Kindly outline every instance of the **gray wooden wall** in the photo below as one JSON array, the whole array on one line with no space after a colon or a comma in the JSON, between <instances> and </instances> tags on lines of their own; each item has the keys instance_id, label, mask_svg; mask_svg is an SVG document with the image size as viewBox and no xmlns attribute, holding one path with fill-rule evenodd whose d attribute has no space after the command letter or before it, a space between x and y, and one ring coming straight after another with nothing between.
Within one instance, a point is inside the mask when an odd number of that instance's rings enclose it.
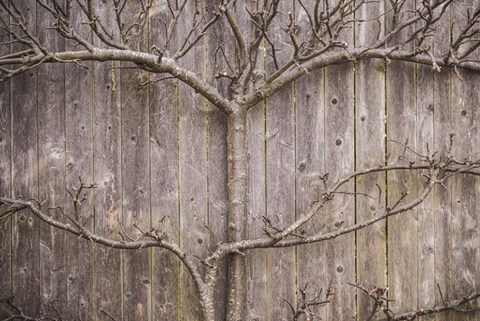
<instances>
[{"instance_id":1,"label":"gray wooden wall","mask_svg":"<svg viewBox=\"0 0 480 321\"><path fill-rule=\"evenodd\" d=\"M172 80L140 86L150 75L118 63L86 63L89 69L74 64L41 66L0 85L0 195L46 200L45 207L62 206L67 212L74 209L66 190L79 185L79 176L85 182L99 185L94 191L86 191L80 215L85 227L112 238L119 238L119 221L133 237L139 233L133 226L135 219L144 230L153 227L167 231L178 243L201 257L226 237L226 117L184 85ZM268 216L276 226L287 224L309 209L323 186L318 176L329 173L330 182L352 171L382 164L388 154L390 161L404 161L404 148L393 141L406 142L419 153L447 148L449 133L456 133L455 155L462 157L478 158L480 142L478 106L480 75L462 71L461 78L449 70L434 74L431 68L398 62L368 61L330 67L313 72L251 110L248 116L248 236L262 236L262 216ZM312 292L330 287L334 294L331 304L321 310L322 320L351 320L356 314L360 320L368 314L371 302L345 283L358 282L370 287L388 287L393 309L403 311L442 303L438 286L447 300L480 287L479 182L469 176L452 179L448 189L439 189L415 210L332 241L290 249L260 250L248 252L248 320L290 320L289 307L283 300L295 301L297 289L308 283ZM38 222L25 211L11 219L0 222L0 298L15 294L15 300L28 313L54 313L49 305L53 300L63 320L108 320L102 309L118 320L197 320L199 313L189 276L173 256L161 250L120 251L90 244ZM415 194L421 185L418 173L372 174L349 185L347 190L378 195L378 186L389 191L378 199L339 195L304 231L332 230L371 218L379 205L391 204L406 189ZM181 62L206 77L224 68L221 61L214 65L217 45L232 38L221 24ZM53 22L46 12L34 7L27 12L41 39L57 50L72 48L70 43L44 28ZM150 16L149 28L135 42L133 47L144 50L161 41L166 8L158 5ZM368 44L377 33L378 24L368 24L355 28L350 37L351 43ZM97 2L105 26L114 25L104 2ZM476 320L471 317L444 314L427 320ZM225 279L218 288L218 310L225 306ZM360 13L365 17L377 16L379 7L373 5ZM189 25L180 23L177 37L181 39ZM451 16L462 20L463 11L452 10ZM449 25L437 32L448 39ZM217 81L218 88L226 93L226 81ZM290 2L284 1L282 10L289 10ZM81 29L82 16L74 17Z\"/></svg>"}]
</instances>

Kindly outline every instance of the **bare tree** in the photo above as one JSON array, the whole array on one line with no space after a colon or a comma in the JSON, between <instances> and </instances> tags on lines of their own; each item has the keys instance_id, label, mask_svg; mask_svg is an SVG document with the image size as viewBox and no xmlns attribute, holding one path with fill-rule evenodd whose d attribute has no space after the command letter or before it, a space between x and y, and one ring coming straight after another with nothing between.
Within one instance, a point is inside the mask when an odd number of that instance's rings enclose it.
<instances>
[{"instance_id":1,"label":"bare tree","mask_svg":"<svg viewBox=\"0 0 480 321\"><path fill-rule=\"evenodd\" d=\"M198 258L169 239L168 232L154 229L146 230L134 225L142 237L136 239L121 227L122 240L110 239L85 228L78 220L77 210L82 204L82 191L96 186L82 182L79 188L71 193L73 213L61 208L44 208L41 201L0 197L1 219L6 219L26 208L45 223L107 247L135 250L141 248L156 247L168 250L182 262L192 277L205 320L215 320L214 292L218 282L221 262L227 260L229 268L227 321L244 320L246 293L244 282L246 271L244 253L252 249L290 247L329 240L357 231L389 217L407 212L422 203L436 185L443 186L449 178L458 175L479 175L480 160L455 158L452 152L453 136L449 149L440 153L413 154L419 161L415 162L386 160L380 166L355 171L335 182L330 182L327 175L321 177L323 185L318 199L309 210L287 226L277 228L268 218L264 218L264 237L251 239L246 238L247 153L246 148L246 112L301 77L307 77L312 71L333 65L372 59L396 60L427 65L438 71L451 68L460 76L460 69L480 71L477 49L480 45L478 24L480 17L480 2L473 7L462 6L468 20L452 26L451 39L437 37L438 28L450 25L449 15L453 0L424 0L420 1L398 0L385 1L380 15L366 19L359 19L359 12L378 1L362 0L295 0L293 11L285 11L281 0L248 1L224 0L203 2L199 1L112 0L109 5L116 27L105 27L104 14L98 14L96 0L30 0L24 1L0 0L0 32L5 40L0 45L10 48L10 53L0 57L0 75L5 81L42 64L83 64L87 62L117 61L131 63L130 68L142 69L151 75L141 86L173 78L186 84L228 116L228 203L229 241L218 245L207 257ZM379 206L373 219L346 226L334 231L319 231L309 234L299 233L337 194L360 195L344 191L345 185L360 177L375 173L402 170L423 175L423 189L416 195L403 194L389 206ZM226 69L214 71L206 78L185 67L184 59L189 52L201 44L203 40L220 21L225 22L234 38L234 44L221 43L216 49L216 58ZM351 284L373 300L370 320L382 313L385 320L412 320L420 316L446 311L461 311L463 305L479 298L480 292L434 307L430 307L398 315L388 307L387 289L378 288L370 289L360 284ZM34 6L50 14L54 22L48 29L56 32L69 42L68 50L54 50L39 38L25 13L29 6ZM327 289L322 296L310 294L307 287L301 289L298 303L288 302L294 320L319 320L316 310L327 303L331 295ZM162 43L156 43L142 52L142 36L151 11L160 6L166 7L168 14L163 19ZM351 44L348 34L354 25L377 25L373 43L366 44ZM12 314L7 320L19 319L40 320L40 317L28 316L11 300L2 301ZM189 22L183 41L175 40L180 20ZM82 27L72 21L74 15L81 17ZM220 81L226 90L216 88L215 79ZM57 219L53 212L61 213L65 220ZM133 19L125 20L127 10ZM408 145L404 143L405 150L410 153Z\"/></svg>"}]
</instances>

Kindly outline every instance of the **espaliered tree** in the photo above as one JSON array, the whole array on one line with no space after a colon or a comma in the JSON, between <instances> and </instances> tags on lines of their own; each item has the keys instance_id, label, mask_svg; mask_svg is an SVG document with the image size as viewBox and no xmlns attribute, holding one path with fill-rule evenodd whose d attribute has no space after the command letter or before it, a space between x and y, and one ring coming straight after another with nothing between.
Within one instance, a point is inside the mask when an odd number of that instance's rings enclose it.
<instances>
[{"instance_id":1,"label":"espaliered tree","mask_svg":"<svg viewBox=\"0 0 480 321\"><path fill-rule=\"evenodd\" d=\"M468 20L456 25L449 21L453 0L391 0L382 2L366 0L292 0L294 11L285 11L281 0L240 1L232 0L203 1L197 0L111 0L106 7L112 12L99 14L97 0L0 0L0 22L1 46L8 47L8 53L0 57L0 78L5 81L43 64L83 64L88 61L130 63L132 68L144 70L152 76L140 85L147 85L167 79L176 79L186 84L225 114L227 119L228 175L228 242L219 243L208 256L199 259L171 240L165 231L137 228L142 236L137 240L121 229L122 240L111 239L87 229L79 221L75 211L81 206L83 191L96 185L82 182L76 193L71 193L74 211L45 208L40 200L0 198L1 220L6 219L23 210L29 210L38 219L47 224L104 246L135 251L140 248L156 247L168 250L182 262L193 279L204 321L216 320L214 297L222 262L228 261L228 292L227 321L245 320L246 289L244 285L246 276L245 252L253 249L291 247L329 240L357 231L389 217L407 212L422 203L436 185L444 185L449 178L458 175L480 175L480 160L455 158L452 152L453 136L448 150L439 153L415 154L416 162L397 162L386 159L384 163L376 167L357 170L334 182L330 182L327 175L320 178L323 183L318 199L307 212L301 213L296 220L283 227L277 227L266 217L263 226L264 237L250 239L246 237L247 211L247 178L246 126L247 112L292 83L318 69L341 64L372 59L395 60L431 66L435 71L452 70L459 76L462 69L480 71L477 49L480 45L478 23L480 19L480 4L462 7ZM400 170L422 174L423 189L416 195L403 194L388 206L380 206L372 219L344 226L334 231L319 231L309 234L299 232L338 194L348 194L344 189L345 185L363 176ZM201 45L213 27L221 21L233 36L231 42L218 45L215 55L227 69L213 72L213 77L221 81L226 90L220 90L212 84L216 82L184 66L184 59L189 52ZM447 311L466 312L465 304L475 300L480 296L480 291L438 306L397 314L388 307L387 289L378 288L370 289L360 284L351 285L372 299L372 309L368 321L378 316L386 320L412 320L420 316ZM40 39L25 12L33 6L50 14L54 21L48 28L49 32L56 32L72 45L65 51L54 50ZM289 302L293 320L319 320L318 309L328 303L329 293L323 297L309 296L306 288L301 288L297 303ZM162 30L149 30L162 33L163 42L150 44L148 50L141 51L138 44L152 11L161 7L165 10ZM352 30L362 24L379 26L370 44L354 44L349 41ZM12 300L4 299L3 303L12 314L7 320L19 319L40 320L41 316L28 316ZM381 14L361 20L359 13L367 7L383 2ZM188 29L181 42L174 40L179 28L179 21L187 21ZM452 24L450 39L437 36L438 28ZM107 28L103 20L109 14L117 25ZM63 216L52 215L52 211L61 212ZM73 15L80 25L73 23ZM351 192L352 198L360 194Z\"/></svg>"}]
</instances>

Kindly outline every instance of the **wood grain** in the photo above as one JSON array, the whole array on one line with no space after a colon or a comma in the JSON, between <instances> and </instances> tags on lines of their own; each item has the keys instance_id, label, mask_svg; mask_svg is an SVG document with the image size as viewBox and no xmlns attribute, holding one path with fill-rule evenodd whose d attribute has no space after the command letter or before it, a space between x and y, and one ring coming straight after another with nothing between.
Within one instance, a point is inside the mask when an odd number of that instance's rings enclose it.
<instances>
[{"instance_id":1,"label":"wood grain","mask_svg":"<svg viewBox=\"0 0 480 321\"><path fill-rule=\"evenodd\" d=\"M480 206L478 193L480 189L478 178L466 176L459 176L450 182L452 189L452 205L451 228L452 256L450 261L452 278L450 291L456 295L462 295L470 293L480 285L477 275L480 271L478 266L480 258L478 244L480 244L480 234L478 230L479 219L477 213ZM459 74L454 74L451 78L451 115L452 129L455 135L455 142L453 152L456 157L462 159L478 159L479 155L476 149L480 142L480 138L477 125L480 120L478 112L478 103L480 96L476 88L480 78L478 74L462 70ZM451 15L456 24L453 31L454 38L468 21L469 13L466 8L478 7L478 1L473 0L462 3L455 3L451 9ZM453 314L453 321L470 321L477 320L480 315L478 312L474 314ZM473 307L470 303L466 308ZM473 57L478 58L478 53Z\"/></svg>"},{"instance_id":2,"label":"wood grain","mask_svg":"<svg viewBox=\"0 0 480 321\"><path fill-rule=\"evenodd\" d=\"M389 157L389 163L403 163L415 156L405 149L403 144L407 144L411 149L416 150L417 111L415 101L416 92L415 83L415 66L401 62L392 62L386 66L387 144L387 153ZM387 222L388 248L388 278L389 296L396 299L389 305L397 314L411 309L417 305L417 292L415 288L418 283L417 270L418 266L417 243L418 231L417 212L415 209L400 216L389 218ZM403 193L408 191L414 198L417 193L417 174L409 172L396 172L387 174L387 187L388 193L387 206L393 205ZM404 39L404 33L391 41L393 44ZM411 8L413 1L407 1L404 8Z\"/></svg>"},{"instance_id":3,"label":"wood grain","mask_svg":"<svg viewBox=\"0 0 480 321\"><path fill-rule=\"evenodd\" d=\"M38 133L37 92L38 74L35 68L11 80L12 87L11 92L12 124L14 124L11 141L12 147L12 197L21 198L38 198ZM39 231L40 223L32 218L34 217L25 210L15 216L12 228L12 264L13 292L16 296L16 303L23 308L25 313L34 314L39 312L41 303L40 290L40 254ZM31 25L36 26L37 21L35 8L32 8L24 13ZM18 6L25 6L29 1L18 1Z\"/></svg>"},{"instance_id":4,"label":"wood grain","mask_svg":"<svg viewBox=\"0 0 480 321\"><path fill-rule=\"evenodd\" d=\"M72 192L74 188L79 188L81 179L85 184L94 184L94 121L93 114L94 106L93 97L94 75L86 68L72 64L64 67L66 75L65 82L65 133L66 159L65 188ZM72 235L66 235L66 264L67 270L66 274L67 290L66 302L69 306L65 314L66 318L84 320L88 320L94 313L94 266L93 245L85 240L80 240ZM86 199L78 209L78 220L88 229L93 231L95 227L94 190L83 190L80 197ZM85 19L75 6L75 13L72 17L72 23L81 29L82 35L88 35L88 28L81 23ZM67 213L74 217L75 208L73 199L68 194L64 207ZM73 50L74 44L67 42L66 46L67 50ZM91 68L93 64L86 64Z\"/></svg>"},{"instance_id":5,"label":"wood grain","mask_svg":"<svg viewBox=\"0 0 480 321\"><path fill-rule=\"evenodd\" d=\"M206 113L210 108L206 101L185 84L181 83L178 90L179 100L178 108L180 195L180 244L192 254L202 257L208 254L209 230L204 226L208 225L208 163L207 120ZM182 319L187 320L193 320L200 319L201 313L192 280L186 269L182 268L181 280ZM202 39L186 56L181 59L183 65L201 75L205 72L205 44ZM194 14L198 9L201 15L205 9L205 1L199 1L197 8L195 2L188 2L179 22L177 39L183 39L182 35L190 31Z\"/></svg>"},{"instance_id":6,"label":"wood grain","mask_svg":"<svg viewBox=\"0 0 480 321\"><path fill-rule=\"evenodd\" d=\"M477 255L478 249L476 245L479 241L479 234L477 229L478 219L476 214L478 206L478 181L474 177L460 176L450 182L452 189L452 215L451 219L452 255L451 261L452 287L450 291L454 293L470 293L476 286L477 282L475 276L478 270L477 263ZM474 83L478 80L478 76L466 72L461 74L464 80L452 79L452 121L457 139L454 148L454 154L458 157L473 158L479 156L474 151L473 146L478 146L478 137L476 133L477 114L476 109L476 103L479 98L476 91L471 91ZM475 315L454 315L454 320L476 320Z\"/></svg>"},{"instance_id":7,"label":"wood grain","mask_svg":"<svg viewBox=\"0 0 480 321\"><path fill-rule=\"evenodd\" d=\"M248 165L247 205L248 220L247 224L248 228L246 234L248 239L257 238L263 236L262 227L262 216L266 216L266 179L265 164L266 160L265 147L265 106L263 105L250 110L247 115L247 156ZM246 252L247 280L247 311L246 315L248 320L266 320L267 316L267 304L266 263L266 250Z\"/></svg>"},{"instance_id":8,"label":"wood grain","mask_svg":"<svg viewBox=\"0 0 480 321\"><path fill-rule=\"evenodd\" d=\"M151 190L152 227L167 233L170 240L178 243L180 238L179 195L179 166L178 159L179 155L178 108L178 84L176 80L166 80L159 83L151 83L150 88L150 134ZM152 259L152 320L177 320L181 314L180 285L180 263L176 257L164 250L154 249ZM164 42L164 33L156 31L162 29L169 14L164 2L155 2L150 17L149 47Z\"/></svg>"},{"instance_id":9,"label":"wood grain","mask_svg":"<svg viewBox=\"0 0 480 321\"><path fill-rule=\"evenodd\" d=\"M94 119L93 130L93 152L94 182L99 186L94 190L95 224L95 231L99 234L117 240L121 239L119 224L122 218L122 206L121 139L122 122L121 113L121 92L119 63L94 63L92 67L91 75L93 83L88 84L92 86L93 108L92 114ZM122 307L123 301L122 266L121 251L101 246L96 246L93 253L95 265L94 276L94 292L93 296L94 304L94 315L96 320L103 320L106 316L100 311L103 310L118 319L122 319L123 314ZM114 17L106 14L113 6L100 1L95 3L95 7L104 25L110 28L116 25ZM105 47L98 38L94 38L94 43L101 47ZM82 29L84 34L88 34L88 29ZM82 25L77 20L78 28Z\"/></svg>"},{"instance_id":10,"label":"wood grain","mask_svg":"<svg viewBox=\"0 0 480 321\"><path fill-rule=\"evenodd\" d=\"M374 167L385 162L385 117L385 62L380 60L360 61L355 64L355 164L357 170ZM369 289L387 286L386 248L387 244L386 231L386 222L379 222L369 227L356 233L356 281ZM379 189L385 191L385 173L378 173L356 179L356 192L370 195L370 197L356 195L356 221L361 222L373 218L378 210L385 206L385 193L379 193ZM374 21L360 24L356 28L355 45L368 45L374 43L379 33L379 26ZM359 320L364 320L371 314L372 302L364 293L357 291L357 316ZM359 13L359 19L371 19L384 10L383 2L376 5L365 6Z\"/></svg>"},{"instance_id":11,"label":"wood grain","mask_svg":"<svg viewBox=\"0 0 480 321\"><path fill-rule=\"evenodd\" d=\"M295 220L295 114L293 85L289 85L281 92L267 99L266 104L266 182L266 215L274 226L280 228L286 227ZM267 269L266 283L268 288L267 297L267 320L287 320L290 312L289 307L283 300L287 300L291 303L295 302L295 249L285 248L287 249L272 249L267 251L266 265ZM279 68L290 59L290 49L284 45L288 36L280 29L286 25L287 16L283 14L278 14L277 19L273 21L271 28ZM284 1L279 4L278 11L283 13L288 12L293 12L293 1ZM273 73L276 69L273 64L267 64L267 74ZM281 279L281 283L276 282Z\"/></svg>"},{"instance_id":12,"label":"wood grain","mask_svg":"<svg viewBox=\"0 0 480 321\"><path fill-rule=\"evenodd\" d=\"M437 289L435 282L435 258L434 254L435 238L435 225L431 223L435 220L435 195L431 195L421 204L417 207L417 254L418 260L417 283L417 301L418 307L429 307L435 305L435 293ZM431 67L418 65L416 71L416 109L417 113L416 126L416 151L421 155L427 155L433 153L432 146L434 146L435 135L434 130L434 71ZM431 320L435 320L435 315L418 318L422 321ZM418 190L422 189L424 182L421 178L417 185ZM433 46L429 39L423 44L426 46ZM422 162L421 157L417 156L415 161ZM421 83L421 91L419 88Z\"/></svg>"},{"instance_id":13,"label":"wood grain","mask_svg":"<svg viewBox=\"0 0 480 321\"><path fill-rule=\"evenodd\" d=\"M39 199L46 200L45 207L52 207L61 206L66 203L66 195L65 168L66 164L65 137L65 65L59 65L51 66L43 65L38 68L38 123ZM40 275L42 303L49 303L67 296L66 258L65 237L64 232L45 224L40 224ZM51 15L40 7L37 12L37 35L40 41L45 44L50 51L65 51L65 39L55 31L46 29L52 25L54 20ZM62 315L72 308L63 300L55 306ZM42 305L40 314L47 315L53 313L46 305ZM58 211L56 217L64 219Z\"/></svg>"},{"instance_id":14,"label":"wood grain","mask_svg":"<svg viewBox=\"0 0 480 321\"><path fill-rule=\"evenodd\" d=\"M345 64L326 68L325 97L325 170L329 175L330 182L334 182L354 170L355 163L353 158L354 152L354 77L352 64ZM327 264L326 273L331 289L334 294L328 307L328 320L346 319L355 314L355 291L346 287L346 282L352 282L355 278L355 235L349 234L326 243L327 250L326 255ZM347 194L343 195L339 194L335 196L334 200L326 206L327 219L326 226L327 230L335 230L344 224L348 226L353 225L355 221L355 207L354 198ZM354 191L354 181L344 186L343 192L350 193Z\"/></svg>"},{"instance_id":15,"label":"wood grain","mask_svg":"<svg viewBox=\"0 0 480 321\"><path fill-rule=\"evenodd\" d=\"M306 212L319 200L319 195L323 189L323 184L319 177L325 175L325 105L324 70L320 70L313 73L308 78L297 81L295 86L296 102L296 206L297 219ZM298 247L296 260L297 270L297 288L304 288L308 283L308 292L311 298L321 291L325 294L328 286L328 281L326 277L326 244L322 242ZM312 235L325 229L326 219L324 210L320 210L318 214L300 230L298 234ZM324 320L327 315L327 309L323 307L317 312ZM325 300L325 295L320 298Z\"/></svg>"},{"instance_id":16,"label":"wood grain","mask_svg":"<svg viewBox=\"0 0 480 321\"><path fill-rule=\"evenodd\" d=\"M134 68L131 64L121 64L130 69L122 69L120 73L122 129L122 151L121 155L123 208L123 222L126 232L134 238L142 237L142 231L146 231L151 228L150 183L150 157L149 99L148 86L141 86L142 83L148 80L148 72ZM135 320L149 320L151 316L151 251L144 249L134 251L123 251L123 287L124 291L123 312L124 321ZM130 48L143 51L148 50L148 23L145 27L132 29L132 34L127 36ZM124 22L127 26L137 19L142 5L138 2L129 2L126 6L124 17Z\"/></svg>"},{"instance_id":17,"label":"wood grain","mask_svg":"<svg viewBox=\"0 0 480 321\"><path fill-rule=\"evenodd\" d=\"M435 194L434 211L434 227L435 233L434 238L435 246L434 250L435 278L435 301L437 305L443 304L442 295L446 301L453 299L451 270L452 246L450 234L451 230L452 201L451 188L446 189L442 188L436 190ZM433 119L434 143L433 150L437 151L441 151L441 157L446 158L449 146L449 134L453 132L451 118L452 120L451 90L450 85L452 74L452 70L445 70L440 73L434 73L433 78ZM453 319L453 313L444 313L436 315L436 321L445 321ZM450 35L450 26L444 25L438 31L444 38ZM437 44L433 49L439 52L446 52L448 48L447 44ZM441 296L438 287L442 292Z\"/></svg>"},{"instance_id":18,"label":"wood grain","mask_svg":"<svg viewBox=\"0 0 480 321\"><path fill-rule=\"evenodd\" d=\"M0 195L4 195L11 196L11 188L12 184L11 171L11 155L11 132L12 128L11 117L11 81L0 82ZM11 250L12 244L12 218L0 221L0 275L3 275L0 279L0 298L8 297L12 295L12 280L11 276L12 268L12 254ZM8 41L9 37L7 33L0 31L0 43ZM2 47L0 50L0 56L10 53L8 48ZM0 311L0 318L2 319L6 316L4 311ZM2 12L2 19L5 16Z\"/></svg>"}]
</instances>

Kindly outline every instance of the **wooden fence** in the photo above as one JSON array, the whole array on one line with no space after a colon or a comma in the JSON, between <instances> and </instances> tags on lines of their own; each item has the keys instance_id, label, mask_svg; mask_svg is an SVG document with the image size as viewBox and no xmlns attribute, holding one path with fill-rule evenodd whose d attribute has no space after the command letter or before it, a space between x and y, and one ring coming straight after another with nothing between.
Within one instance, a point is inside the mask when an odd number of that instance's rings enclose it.
<instances>
[{"instance_id":1,"label":"wooden fence","mask_svg":"<svg viewBox=\"0 0 480 321\"><path fill-rule=\"evenodd\" d=\"M202 257L227 235L226 117L184 85L172 80L138 86L150 77L145 72L124 68L116 63L88 63L89 70L73 64L41 66L0 85L0 195L45 200L44 208L59 206L72 213L73 206L68 192L83 182L98 184L96 189L87 191L79 213L84 226L108 237L119 238L119 221L134 238L137 234L134 220L143 228L157 227L169 232L180 245ZM460 76L447 69L438 74L429 67L379 60L328 67L310 74L248 112L248 236L262 236L262 216L268 216L277 227L292 221L314 203L322 186L320 176L329 173L330 182L352 171L384 163L387 154L389 161L404 161L404 143L419 153L447 148L450 132L455 134L454 154L464 157L478 158L480 142L478 106L480 75L462 71ZM369 314L371 301L345 283L355 281L370 287L388 287L393 310L404 311L441 303L440 288L446 301L480 287L479 180L460 176L451 181L447 189L439 189L415 210L335 240L291 249L257 250L248 253L248 320L289 320L290 314L286 300L294 303L297 289L307 284L311 291L330 288L334 295L330 304L321 310L323 320L349 320ZM161 250L120 251L97 246L40 223L25 211L0 224L0 298L15 294L15 301L27 312L53 314L52 301L64 320L107 320L106 312L117 320L198 320L199 311L188 275L176 258ZM339 195L306 230L334 230L373 217L378 206L386 206L407 189L414 195L423 181L418 174L403 172L390 175L374 174L350 184L348 191L378 195L378 185L389 192L375 199ZM229 38L220 28L182 62L202 73L214 72L215 40ZM28 12L42 39L58 49L71 46L52 32L43 31L51 21L43 10ZM375 26L357 28L350 38L352 42L370 42ZM475 316L444 314L428 320L475 320ZM150 31L138 45L146 50L157 41L158 34ZM217 293L218 311L225 307L226 286L224 278ZM150 30L162 27L162 11L151 15ZM442 33L448 36L451 27L446 25ZM62 216L58 210L51 210L52 215ZM418 156L407 151L410 160Z\"/></svg>"}]
</instances>

